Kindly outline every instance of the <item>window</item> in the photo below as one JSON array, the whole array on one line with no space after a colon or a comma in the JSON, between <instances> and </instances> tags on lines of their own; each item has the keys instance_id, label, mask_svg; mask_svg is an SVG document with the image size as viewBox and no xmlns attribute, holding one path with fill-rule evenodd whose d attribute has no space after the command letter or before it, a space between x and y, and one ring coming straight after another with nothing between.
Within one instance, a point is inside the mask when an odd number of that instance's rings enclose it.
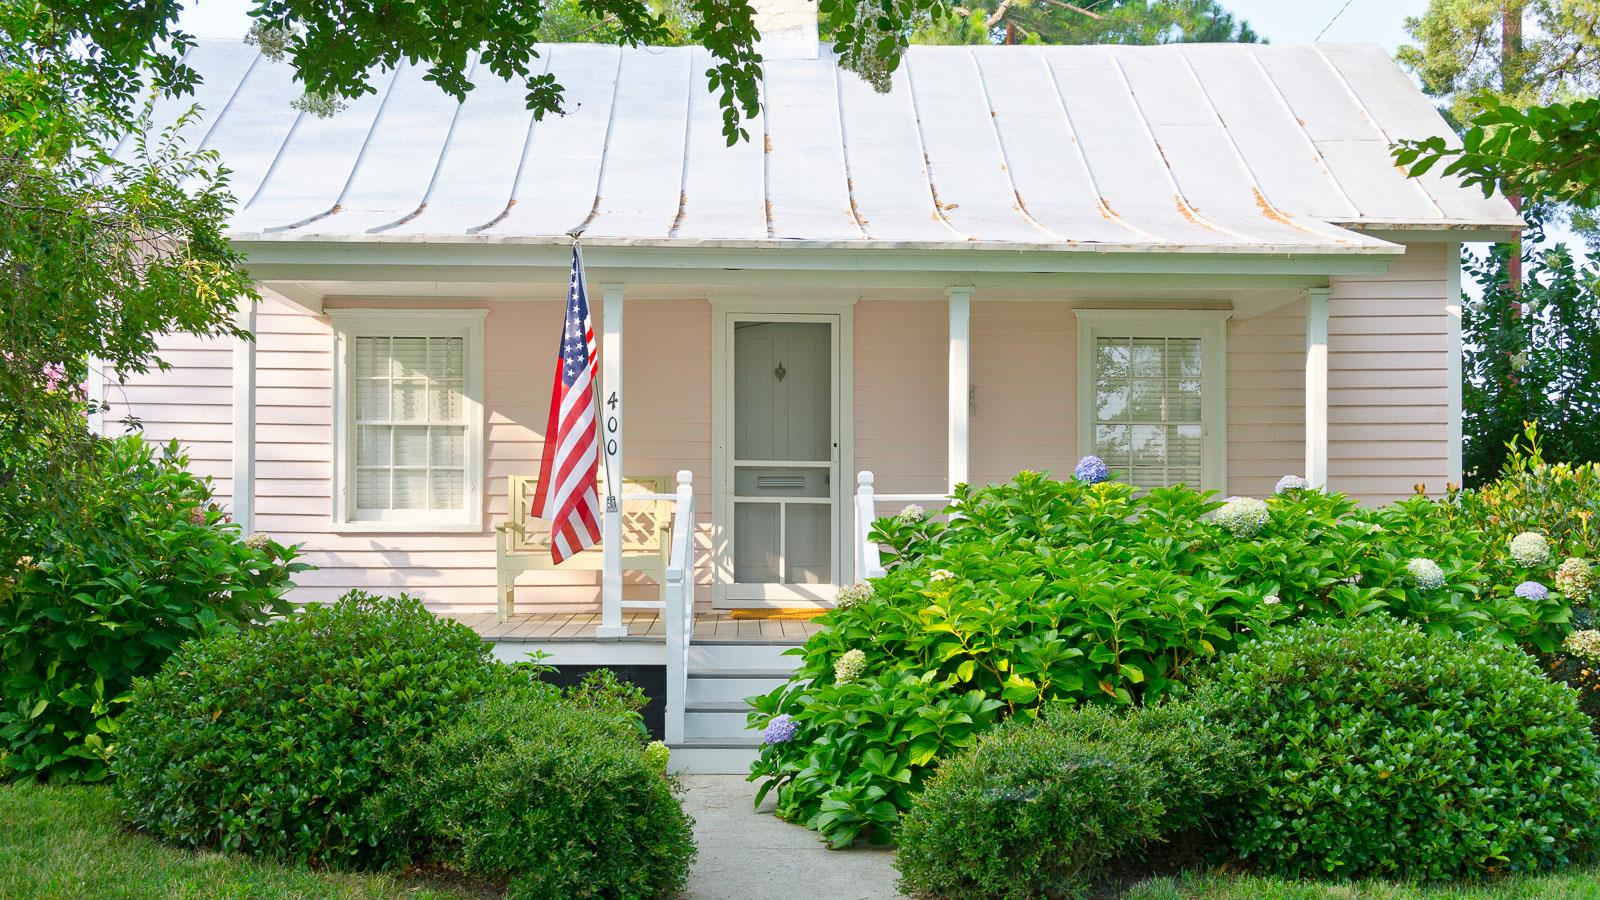
<instances>
[{"instance_id":1,"label":"window","mask_svg":"<svg viewBox=\"0 0 1600 900\"><path fill-rule=\"evenodd\" d=\"M1163 310L1135 312L1079 310L1080 358L1090 364L1080 366L1080 444L1084 453L1102 457L1111 469L1135 486L1144 489L1182 483L1202 489L1221 489L1226 448L1223 406L1223 320L1220 313Z\"/></svg>"},{"instance_id":2,"label":"window","mask_svg":"<svg viewBox=\"0 0 1600 900\"><path fill-rule=\"evenodd\" d=\"M337 408L340 412L337 443L337 520L351 530L481 530L481 409L482 311L340 310L333 312L339 363Z\"/></svg>"}]
</instances>

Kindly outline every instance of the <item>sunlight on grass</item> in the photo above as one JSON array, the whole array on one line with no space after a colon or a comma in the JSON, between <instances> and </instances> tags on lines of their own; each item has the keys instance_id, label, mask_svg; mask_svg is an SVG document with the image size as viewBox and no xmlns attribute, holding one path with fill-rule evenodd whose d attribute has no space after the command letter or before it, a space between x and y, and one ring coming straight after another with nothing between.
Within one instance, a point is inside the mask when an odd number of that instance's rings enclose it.
<instances>
[{"instance_id":1,"label":"sunlight on grass","mask_svg":"<svg viewBox=\"0 0 1600 900\"><path fill-rule=\"evenodd\" d=\"M440 900L472 896L387 875L326 873L217 853L184 851L121 829L107 788L95 787L55 787L31 785L0 785L0 897L61 898L97 897L168 898L248 897L409 898Z\"/></svg>"}]
</instances>

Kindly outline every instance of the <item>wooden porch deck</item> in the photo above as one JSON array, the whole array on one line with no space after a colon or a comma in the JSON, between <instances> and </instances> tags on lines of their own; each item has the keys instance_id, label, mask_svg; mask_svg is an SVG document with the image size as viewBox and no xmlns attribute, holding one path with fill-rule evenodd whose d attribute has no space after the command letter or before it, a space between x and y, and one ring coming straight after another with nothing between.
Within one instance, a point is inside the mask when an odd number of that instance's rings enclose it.
<instances>
[{"instance_id":1,"label":"wooden porch deck","mask_svg":"<svg viewBox=\"0 0 1600 900\"><path fill-rule=\"evenodd\" d=\"M625 610L622 617L629 629L629 636L617 638L597 638L594 631L600 620L600 612L540 613L514 616L502 625L494 613L460 615L451 617L472 628L485 640L532 643L605 641L659 643L665 641L665 619L658 611ZM811 620L733 619L726 610L696 614L692 640L725 643L778 644L802 644L822 627Z\"/></svg>"}]
</instances>

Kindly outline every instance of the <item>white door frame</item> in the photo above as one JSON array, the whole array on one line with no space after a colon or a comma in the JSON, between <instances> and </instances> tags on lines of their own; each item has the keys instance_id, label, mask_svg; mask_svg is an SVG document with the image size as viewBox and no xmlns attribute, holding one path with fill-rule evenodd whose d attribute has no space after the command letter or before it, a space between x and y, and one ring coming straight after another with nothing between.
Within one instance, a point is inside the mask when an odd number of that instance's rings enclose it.
<instances>
[{"instance_id":1,"label":"white door frame","mask_svg":"<svg viewBox=\"0 0 1600 900\"><path fill-rule=\"evenodd\" d=\"M712 354L713 422L713 605L719 608L830 607L849 570L848 562L852 557L847 514L853 461L853 303L772 303L745 301L714 302ZM732 538L733 515L734 323L742 321L820 322L832 325L833 401L832 405L835 471L832 485L833 585L771 585L761 598L729 598L733 577Z\"/></svg>"}]
</instances>

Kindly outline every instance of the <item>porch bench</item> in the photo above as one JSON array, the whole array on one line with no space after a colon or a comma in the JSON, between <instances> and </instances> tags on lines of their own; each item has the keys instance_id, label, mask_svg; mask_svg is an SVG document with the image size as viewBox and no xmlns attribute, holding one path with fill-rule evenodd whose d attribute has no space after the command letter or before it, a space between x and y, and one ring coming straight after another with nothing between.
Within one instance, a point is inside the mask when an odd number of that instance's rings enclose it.
<instances>
[{"instance_id":1,"label":"porch bench","mask_svg":"<svg viewBox=\"0 0 1600 900\"><path fill-rule=\"evenodd\" d=\"M499 622L506 623L514 612L515 578L523 572L556 570L550 551L550 529L548 521L531 515L529 510L539 482L536 476L509 476L507 521L497 527L497 591ZM665 571L670 557L673 505L670 501L655 499L629 499L629 494L664 495L672 491L670 476L625 476L620 499L622 510L622 568L652 576L665 591ZM570 557L560 565L563 570L603 571L603 549L599 543ZM606 493L602 474L599 487L600 497Z\"/></svg>"}]
</instances>

